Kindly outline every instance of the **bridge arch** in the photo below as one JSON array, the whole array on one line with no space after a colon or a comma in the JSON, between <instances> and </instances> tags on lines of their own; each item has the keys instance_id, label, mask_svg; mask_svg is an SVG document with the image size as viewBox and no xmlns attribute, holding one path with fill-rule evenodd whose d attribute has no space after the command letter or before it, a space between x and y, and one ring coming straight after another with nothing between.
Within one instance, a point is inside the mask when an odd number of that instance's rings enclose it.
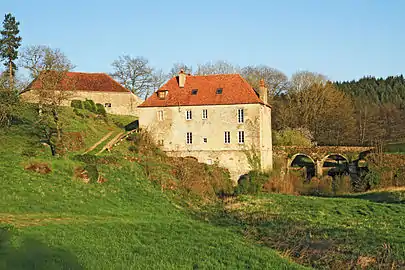
<instances>
[{"instance_id":1,"label":"bridge arch","mask_svg":"<svg viewBox=\"0 0 405 270\"><path fill-rule=\"evenodd\" d=\"M305 170L305 176L308 181L310 179L316 175L316 161L310 156L306 154L302 153L297 153L291 157L288 162L288 167L289 169L296 168L304 168Z\"/></svg>"},{"instance_id":2,"label":"bridge arch","mask_svg":"<svg viewBox=\"0 0 405 270\"><path fill-rule=\"evenodd\" d=\"M333 175L345 173L349 173L349 164L350 162L348 158L343 154L335 153L331 153L333 154L328 154L321 160L320 164L320 168L323 170L327 169L328 171L328 175L334 176Z\"/></svg>"}]
</instances>

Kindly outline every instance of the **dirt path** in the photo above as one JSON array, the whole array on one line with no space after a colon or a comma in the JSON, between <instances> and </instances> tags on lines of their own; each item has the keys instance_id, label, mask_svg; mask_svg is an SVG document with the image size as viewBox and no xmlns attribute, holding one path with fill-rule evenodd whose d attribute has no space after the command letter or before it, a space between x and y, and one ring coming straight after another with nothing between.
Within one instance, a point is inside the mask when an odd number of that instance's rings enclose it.
<instances>
[{"instance_id":1,"label":"dirt path","mask_svg":"<svg viewBox=\"0 0 405 270\"><path fill-rule=\"evenodd\" d=\"M125 132L121 132L118 134L103 147L96 155L98 155L102 153L104 151L108 149L108 150L112 148L112 147L121 137Z\"/></svg>"},{"instance_id":2,"label":"dirt path","mask_svg":"<svg viewBox=\"0 0 405 270\"><path fill-rule=\"evenodd\" d=\"M93 150L99 145L103 142L113 134L113 131L110 132L103 137L96 143L84 152L83 154L86 154L92 151Z\"/></svg>"}]
</instances>

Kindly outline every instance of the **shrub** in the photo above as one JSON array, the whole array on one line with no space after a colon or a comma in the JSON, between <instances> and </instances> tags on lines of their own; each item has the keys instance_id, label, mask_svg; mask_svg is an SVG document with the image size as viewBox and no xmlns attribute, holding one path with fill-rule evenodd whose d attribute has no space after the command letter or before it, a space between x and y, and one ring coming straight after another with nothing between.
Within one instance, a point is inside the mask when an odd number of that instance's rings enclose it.
<instances>
[{"instance_id":1,"label":"shrub","mask_svg":"<svg viewBox=\"0 0 405 270\"><path fill-rule=\"evenodd\" d=\"M96 113L103 116L106 116L107 114L105 107L102 104L98 103L94 105L96 105Z\"/></svg>"},{"instance_id":2,"label":"shrub","mask_svg":"<svg viewBox=\"0 0 405 270\"><path fill-rule=\"evenodd\" d=\"M240 177L237 187L235 189L235 194L255 194L259 193L262 189L264 184L265 184L269 177L269 175L263 173L258 171L250 171L249 173Z\"/></svg>"},{"instance_id":3,"label":"shrub","mask_svg":"<svg viewBox=\"0 0 405 270\"><path fill-rule=\"evenodd\" d=\"M303 184L302 191L301 189L300 194L304 195L319 196L332 196L333 194L333 178L329 176L325 176L320 178L314 177L312 178L309 183L307 183Z\"/></svg>"},{"instance_id":4,"label":"shrub","mask_svg":"<svg viewBox=\"0 0 405 270\"><path fill-rule=\"evenodd\" d=\"M351 178L347 175L343 175L341 176L335 176L334 181L334 193L338 195L349 193L353 191Z\"/></svg>"},{"instance_id":5,"label":"shrub","mask_svg":"<svg viewBox=\"0 0 405 270\"><path fill-rule=\"evenodd\" d=\"M290 194L295 195L301 191L303 185L304 179L301 177L292 173L291 173L284 175L284 177L283 177L279 175L272 175L268 181L263 185L263 190L270 193L270 192L275 193Z\"/></svg>"},{"instance_id":6,"label":"shrub","mask_svg":"<svg viewBox=\"0 0 405 270\"><path fill-rule=\"evenodd\" d=\"M367 185L368 189L372 189L376 187L380 182L380 175L375 171L371 170L363 176L363 180L366 185Z\"/></svg>"},{"instance_id":7,"label":"shrub","mask_svg":"<svg viewBox=\"0 0 405 270\"><path fill-rule=\"evenodd\" d=\"M83 103L84 107L84 109L85 109L91 112L96 113L97 113L97 109L95 104L93 100L86 99Z\"/></svg>"},{"instance_id":8,"label":"shrub","mask_svg":"<svg viewBox=\"0 0 405 270\"><path fill-rule=\"evenodd\" d=\"M99 177L99 172L96 164L87 164L84 168L85 171L87 171L87 174L89 178L89 182L92 183L96 183L98 181Z\"/></svg>"},{"instance_id":9,"label":"shrub","mask_svg":"<svg viewBox=\"0 0 405 270\"><path fill-rule=\"evenodd\" d=\"M75 108L74 107L73 111L76 115L82 118L86 118L86 115L82 113L79 109Z\"/></svg>"},{"instance_id":10,"label":"shrub","mask_svg":"<svg viewBox=\"0 0 405 270\"><path fill-rule=\"evenodd\" d=\"M71 103L71 107L79 109L83 109L83 102L80 100L72 100Z\"/></svg>"}]
</instances>

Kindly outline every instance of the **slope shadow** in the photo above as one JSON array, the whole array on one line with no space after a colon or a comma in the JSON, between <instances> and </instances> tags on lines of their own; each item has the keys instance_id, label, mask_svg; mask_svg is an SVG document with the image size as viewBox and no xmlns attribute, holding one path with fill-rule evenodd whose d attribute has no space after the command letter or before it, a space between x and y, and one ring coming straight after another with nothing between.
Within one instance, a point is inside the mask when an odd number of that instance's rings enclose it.
<instances>
[{"instance_id":1,"label":"slope shadow","mask_svg":"<svg viewBox=\"0 0 405 270\"><path fill-rule=\"evenodd\" d=\"M344 195L336 196L334 197L345 198L362 199L367 200L373 202L379 203L400 204L405 204L405 192L393 191L383 191L379 192L372 192L368 193L356 194Z\"/></svg>"},{"instance_id":2,"label":"slope shadow","mask_svg":"<svg viewBox=\"0 0 405 270\"><path fill-rule=\"evenodd\" d=\"M17 270L28 269L67 269L78 270L83 268L79 263L76 257L67 251L59 248L52 248L37 240L30 238L25 238L17 248L11 244L11 233L7 230L3 228L0 228L0 269L13 269Z\"/></svg>"}]
</instances>

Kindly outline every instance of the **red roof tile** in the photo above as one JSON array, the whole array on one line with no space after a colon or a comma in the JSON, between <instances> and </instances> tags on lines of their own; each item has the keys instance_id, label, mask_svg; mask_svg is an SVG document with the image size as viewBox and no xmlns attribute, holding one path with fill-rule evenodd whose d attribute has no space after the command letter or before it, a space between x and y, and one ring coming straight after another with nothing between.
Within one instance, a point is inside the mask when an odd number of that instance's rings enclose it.
<instances>
[{"instance_id":1,"label":"red roof tile","mask_svg":"<svg viewBox=\"0 0 405 270\"><path fill-rule=\"evenodd\" d=\"M78 91L89 91L112 92L129 92L129 90L124 87L108 75L104 73L94 73L72 72L67 72L64 78L59 83L57 87L58 89ZM37 77L30 85L27 89L41 89L41 79ZM72 87L67 86L69 85L68 81L71 82Z\"/></svg>"},{"instance_id":2,"label":"red roof tile","mask_svg":"<svg viewBox=\"0 0 405 270\"><path fill-rule=\"evenodd\" d=\"M180 88L178 82L178 76L172 78L156 92L142 103L139 107L154 107L177 106L219 105L242 104L264 104L253 89L246 80L242 78L239 74L222 74L220 75L213 75L199 76L187 75L184 88ZM159 99L157 92L167 90L168 93L165 99ZM217 94L216 92L218 88L222 88L222 94ZM192 96L192 90L198 89L197 94Z\"/></svg>"}]
</instances>

